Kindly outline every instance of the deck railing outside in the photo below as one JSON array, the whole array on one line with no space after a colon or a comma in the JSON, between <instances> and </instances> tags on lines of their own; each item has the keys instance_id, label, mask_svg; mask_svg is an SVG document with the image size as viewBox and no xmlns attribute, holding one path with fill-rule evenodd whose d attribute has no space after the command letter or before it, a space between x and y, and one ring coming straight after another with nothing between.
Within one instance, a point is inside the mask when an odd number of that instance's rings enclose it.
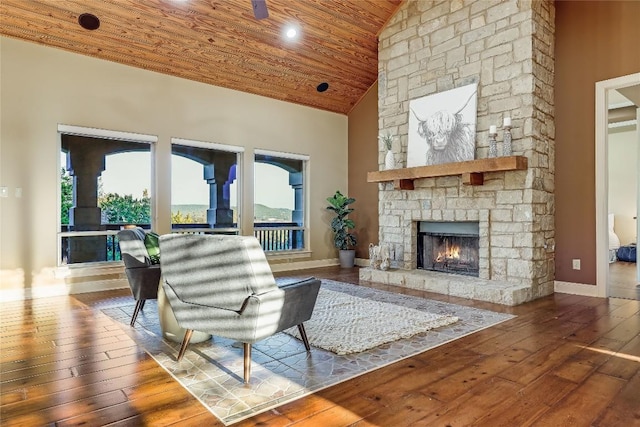
<instances>
[{"instance_id":1,"label":"deck railing outside","mask_svg":"<svg viewBox=\"0 0 640 427\"><path fill-rule=\"evenodd\" d=\"M296 223L290 222L271 222L267 223L254 223L254 234L261 244L264 251L284 251L302 249L304 248L304 227L300 227Z\"/></svg>"},{"instance_id":2,"label":"deck railing outside","mask_svg":"<svg viewBox=\"0 0 640 427\"><path fill-rule=\"evenodd\" d=\"M117 238L117 234L125 224L110 224L103 224L100 231L72 231L68 225L61 225L60 240L60 260L62 265L73 263L120 261L121 257ZM254 223L254 234L260 242L264 252L275 251L284 251L304 249L304 228L291 222ZM172 232L195 234L237 234L238 230L234 228L212 228L207 224L173 224ZM150 229L150 224L126 224L131 225L139 226L145 229ZM70 259L70 250L81 254Z\"/></svg>"}]
</instances>

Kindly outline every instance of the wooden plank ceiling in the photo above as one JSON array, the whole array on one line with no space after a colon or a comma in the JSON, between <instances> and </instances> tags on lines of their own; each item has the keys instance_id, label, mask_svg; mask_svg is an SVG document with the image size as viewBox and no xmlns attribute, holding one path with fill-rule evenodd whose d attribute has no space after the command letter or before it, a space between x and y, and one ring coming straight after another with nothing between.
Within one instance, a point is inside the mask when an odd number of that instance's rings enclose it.
<instances>
[{"instance_id":1,"label":"wooden plank ceiling","mask_svg":"<svg viewBox=\"0 0 640 427\"><path fill-rule=\"evenodd\" d=\"M270 17L260 20L254 18L251 0L1 0L0 5L0 34L128 65L205 83L344 114L351 110L377 78L377 35L403 0L266 0ZM93 31L84 29L77 22L82 13L92 13L100 19L100 27ZM283 32L289 23L299 27L300 36L297 41L284 40ZM329 84L328 90L319 93L317 86L325 82Z\"/></svg>"}]
</instances>

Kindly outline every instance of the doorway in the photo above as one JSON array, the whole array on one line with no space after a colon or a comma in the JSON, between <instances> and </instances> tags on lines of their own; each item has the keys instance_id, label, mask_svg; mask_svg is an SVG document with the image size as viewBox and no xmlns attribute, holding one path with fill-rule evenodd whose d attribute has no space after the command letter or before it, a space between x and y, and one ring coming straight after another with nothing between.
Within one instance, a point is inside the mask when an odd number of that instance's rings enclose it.
<instances>
[{"instance_id":1,"label":"doorway","mask_svg":"<svg viewBox=\"0 0 640 427\"><path fill-rule=\"evenodd\" d=\"M634 299L640 300L640 266L636 259L636 247L638 232L639 193L640 137L639 123L640 115L640 73L596 83L596 183L597 289L598 296Z\"/></svg>"}]
</instances>

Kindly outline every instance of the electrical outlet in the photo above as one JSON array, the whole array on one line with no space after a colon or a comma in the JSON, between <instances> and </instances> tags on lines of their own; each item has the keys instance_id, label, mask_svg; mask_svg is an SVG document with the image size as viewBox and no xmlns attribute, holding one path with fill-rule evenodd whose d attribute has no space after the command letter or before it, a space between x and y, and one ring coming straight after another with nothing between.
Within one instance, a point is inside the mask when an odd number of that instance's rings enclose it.
<instances>
[{"instance_id":1,"label":"electrical outlet","mask_svg":"<svg viewBox=\"0 0 640 427\"><path fill-rule=\"evenodd\" d=\"M576 270L580 270L581 268L581 260L579 259L573 259L572 261L573 269Z\"/></svg>"}]
</instances>

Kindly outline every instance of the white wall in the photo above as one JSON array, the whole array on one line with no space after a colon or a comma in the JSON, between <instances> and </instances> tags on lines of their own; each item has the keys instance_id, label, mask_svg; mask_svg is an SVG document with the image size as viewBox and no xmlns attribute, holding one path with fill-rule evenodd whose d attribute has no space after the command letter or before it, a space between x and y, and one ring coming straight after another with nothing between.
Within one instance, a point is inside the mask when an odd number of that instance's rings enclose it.
<instances>
[{"instance_id":1,"label":"white wall","mask_svg":"<svg viewBox=\"0 0 640 427\"><path fill-rule=\"evenodd\" d=\"M249 234L253 215L252 195L253 187L252 149L258 148L310 155L310 227L311 261L336 258L331 242L325 199L337 189L347 190L347 116L341 115L164 75L21 41L2 37L0 41L1 66L0 155L0 185L8 187L9 198L0 198L0 289L43 286L51 286L60 281L55 278L57 258L59 151L58 124L64 124L154 135L158 137L156 149L156 228L161 233L170 231L170 137L176 137L242 146L246 149L243 164L243 234ZM22 198L15 198L15 188L22 188Z\"/></svg>"},{"instance_id":2,"label":"white wall","mask_svg":"<svg viewBox=\"0 0 640 427\"><path fill-rule=\"evenodd\" d=\"M636 243L636 229L637 203L638 157L638 141L635 129L609 132L608 141L609 197L609 212L615 214L615 223L614 230L620 239L623 246L632 243Z\"/></svg>"}]
</instances>

